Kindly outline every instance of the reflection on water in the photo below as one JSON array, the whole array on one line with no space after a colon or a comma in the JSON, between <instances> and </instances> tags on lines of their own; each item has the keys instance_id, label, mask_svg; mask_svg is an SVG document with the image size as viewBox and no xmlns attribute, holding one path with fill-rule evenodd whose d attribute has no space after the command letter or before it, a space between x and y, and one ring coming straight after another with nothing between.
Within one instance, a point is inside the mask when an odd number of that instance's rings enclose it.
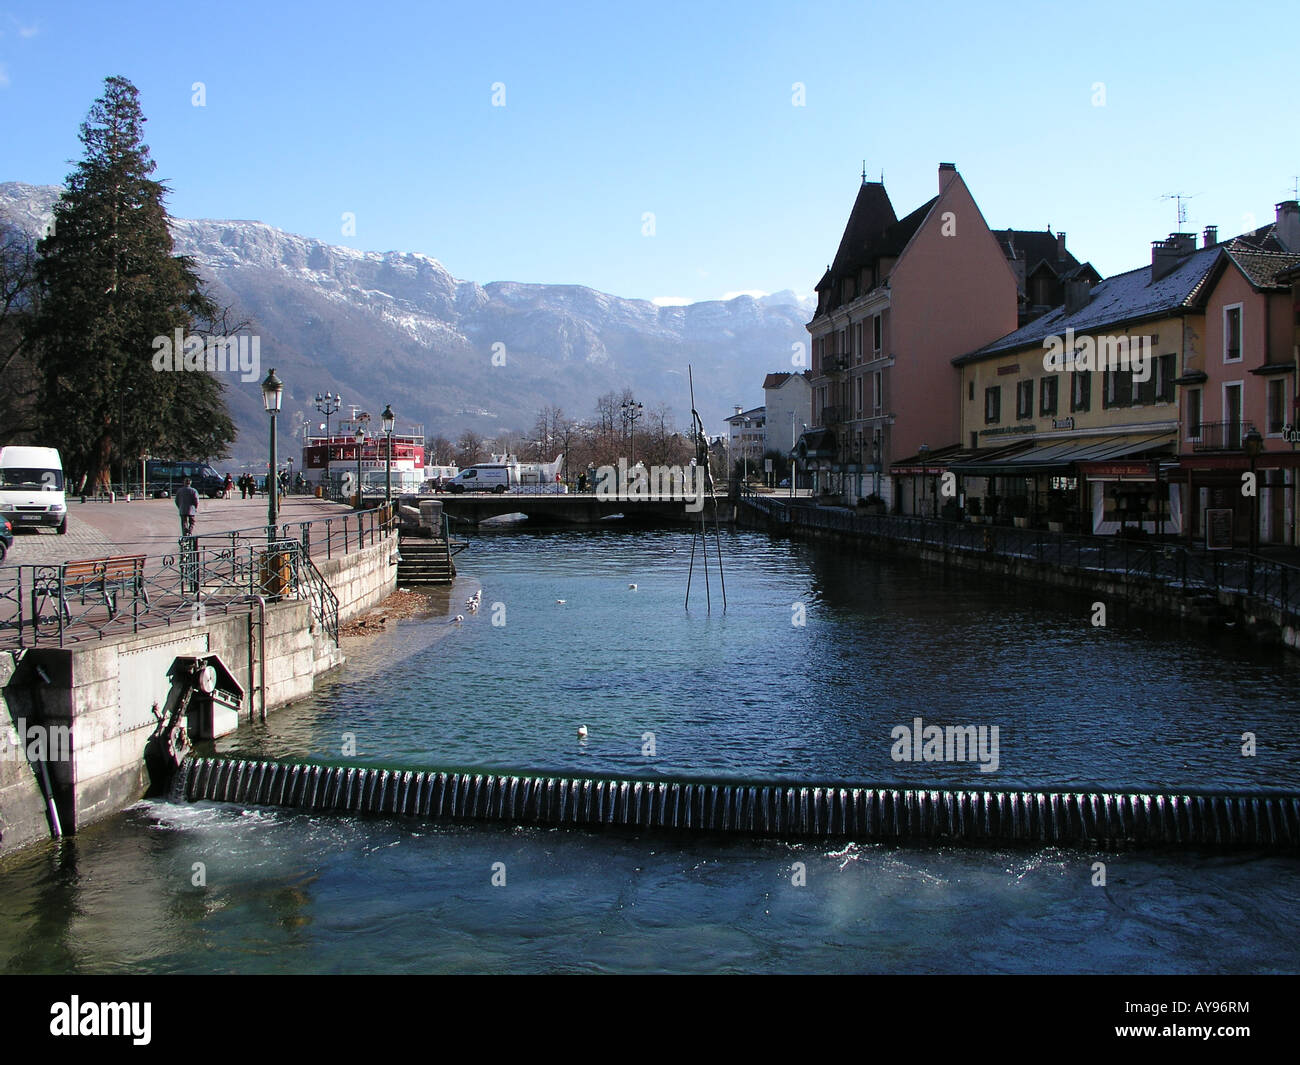
<instances>
[{"instance_id":1,"label":"reflection on water","mask_svg":"<svg viewBox=\"0 0 1300 1065\"><path fill-rule=\"evenodd\" d=\"M1112 610L1109 629L1092 630L1088 602L738 533L724 537L730 607L726 614L682 611L689 535L645 533L480 536L460 562L467 574L426 619L395 622L391 632L349 643L350 664L313 697L221 742L223 752L341 759L345 733L356 738L356 762L572 769L649 775L682 772L924 783L1257 786L1296 786L1295 664L1275 653L1219 644ZM152 801L77 836L0 861L0 972L974 971L1293 972L1300 961L1296 858L1237 854L880 847L520 828L443 826ZM966 764L892 762L889 730L920 715L928 722L1000 725L1002 767L993 775ZM1241 732L1258 734L1259 757L1241 758ZM469 615L462 603L481 581L484 608ZM1092 862L1107 862L1107 886L1093 887ZM807 625L792 625L797 603L806 607ZM645 733L654 733L654 757L642 755Z\"/></svg>"}]
</instances>

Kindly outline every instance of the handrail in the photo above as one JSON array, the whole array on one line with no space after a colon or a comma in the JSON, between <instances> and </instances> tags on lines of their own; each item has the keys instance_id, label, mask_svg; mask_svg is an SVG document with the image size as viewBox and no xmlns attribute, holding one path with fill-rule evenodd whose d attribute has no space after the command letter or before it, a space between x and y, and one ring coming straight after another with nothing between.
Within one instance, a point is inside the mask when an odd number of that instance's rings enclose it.
<instances>
[{"instance_id":1,"label":"handrail","mask_svg":"<svg viewBox=\"0 0 1300 1065\"><path fill-rule=\"evenodd\" d=\"M1163 541L1143 541L1105 537L1089 537L1031 529L976 524L906 515L871 515L795 502L784 503L781 516L768 512L774 523L842 532L852 535L908 542L949 551L1039 562L1067 569L1111 573L1129 579L1150 580L1186 590L1225 591L1266 602L1300 618L1300 567L1250 552L1198 550ZM762 512L765 506L753 499L745 501Z\"/></svg>"}]
</instances>

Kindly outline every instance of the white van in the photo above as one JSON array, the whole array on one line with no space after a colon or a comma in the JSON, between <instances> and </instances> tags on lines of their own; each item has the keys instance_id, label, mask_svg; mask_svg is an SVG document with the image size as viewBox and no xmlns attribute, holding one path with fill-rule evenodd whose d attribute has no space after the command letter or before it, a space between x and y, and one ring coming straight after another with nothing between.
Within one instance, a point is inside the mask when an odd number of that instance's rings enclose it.
<instances>
[{"instance_id":1,"label":"white van","mask_svg":"<svg viewBox=\"0 0 1300 1065\"><path fill-rule=\"evenodd\" d=\"M54 448L10 445L0 448L0 517L6 518L15 529L43 525L54 526L60 535L67 532L67 513L64 478L59 451Z\"/></svg>"},{"instance_id":2,"label":"white van","mask_svg":"<svg viewBox=\"0 0 1300 1065\"><path fill-rule=\"evenodd\" d=\"M446 484L446 490L452 493L486 491L504 493L518 481L517 467L501 463L476 464L463 470Z\"/></svg>"}]
</instances>

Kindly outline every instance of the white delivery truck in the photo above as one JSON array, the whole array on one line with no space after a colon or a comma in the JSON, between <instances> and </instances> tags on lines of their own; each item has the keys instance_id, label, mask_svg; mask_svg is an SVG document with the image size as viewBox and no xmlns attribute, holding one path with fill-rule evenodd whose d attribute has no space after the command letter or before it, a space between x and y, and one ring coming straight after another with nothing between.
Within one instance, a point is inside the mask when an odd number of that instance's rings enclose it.
<instances>
[{"instance_id":1,"label":"white delivery truck","mask_svg":"<svg viewBox=\"0 0 1300 1065\"><path fill-rule=\"evenodd\" d=\"M482 463L465 468L446 484L446 490L453 493L488 491L498 493L505 493L514 484L518 484L517 467L501 463Z\"/></svg>"},{"instance_id":2,"label":"white delivery truck","mask_svg":"<svg viewBox=\"0 0 1300 1065\"><path fill-rule=\"evenodd\" d=\"M8 520L14 528L52 526L62 535L67 532L67 513L64 478L59 451L54 448L11 445L0 448L0 516Z\"/></svg>"},{"instance_id":3,"label":"white delivery truck","mask_svg":"<svg viewBox=\"0 0 1300 1065\"><path fill-rule=\"evenodd\" d=\"M452 493L483 491L502 493L509 491L558 491L562 486L557 487L558 474L563 460L563 455L558 456L552 463L535 463L521 464L512 455L494 456L493 462L476 464L462 470L446 484L446 490Z\"/></svg>"}]
</instances>

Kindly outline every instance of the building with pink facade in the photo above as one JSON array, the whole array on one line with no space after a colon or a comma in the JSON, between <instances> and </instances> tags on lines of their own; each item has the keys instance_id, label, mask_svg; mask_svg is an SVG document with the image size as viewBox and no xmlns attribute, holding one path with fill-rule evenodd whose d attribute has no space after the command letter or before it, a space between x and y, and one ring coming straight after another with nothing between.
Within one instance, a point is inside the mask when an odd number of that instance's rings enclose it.
<instances>
[{"instance_id":1,"label":"building with pink facade","mask_svg":"<svg viewBox=\"0 0 1300 1065\"><path fill-rule=\"evenodd\" d=\"M834 494L850 504L875 493L895 509L907 509L892 465L910 455L957 445L960 439L957 381L951 360L1017 328L1019 282L997 237L990 230L956 166L944 162L938 169L938 195L899 219L882 183L863 181L833 261L817 286L818 308L808 327L812 342L809 382L812 389L811 428L803 433L795 450L800 466L812 473L816 491Z\"/></svg>"},{"instance_id":2,"label":"building with pink facade","mask_svg":"<svg viewBox=\"0 0 1300 1065\"><path fill-rule=\"evenodd\" d=\"M1292 278L1300 264L1300 207L1295 200L1278 204L1275 224L1225 243L1204 285L1204 338L1196 354L1190 357L1178 382L1181 387L1178 478L1185 486L1185 529L1189 539L1204 541L1209 511L1231 515L1232 540L1239 545L1270 544L1300 545L1300 532L1297 528L1297 475L1300 470L1300 453L1294 429L1300 356L1295 340L1300 308ZM1254 496L1244 484L1242 474L1255 472Z\"/></svg>"}]
</instances>

